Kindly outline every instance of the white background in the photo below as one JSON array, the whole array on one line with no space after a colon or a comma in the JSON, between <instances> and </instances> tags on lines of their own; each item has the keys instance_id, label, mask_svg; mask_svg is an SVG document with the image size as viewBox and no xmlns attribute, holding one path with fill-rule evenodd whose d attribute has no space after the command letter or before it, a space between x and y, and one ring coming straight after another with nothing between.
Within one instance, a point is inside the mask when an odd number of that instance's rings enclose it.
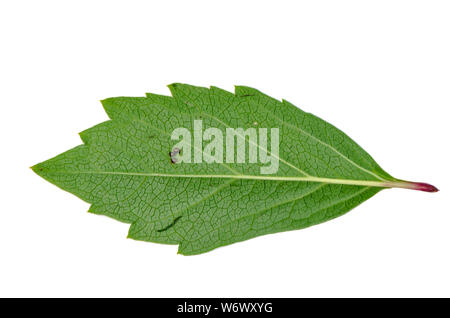
<instances>
[{"instance_id":1,"label":"white background","mask_svg":"<svg viewBox=\"0 0 450 318\"><path fill-rule=\"evenodd\" d=\"M0 228L0 296L151 296L155 297L234 296L252 297L349 296L450 296L450 204L449 200L450 10L449 1L145 1L3 1L0 6L1 177ZM284 98L341 128L361 145L390 173L399 178L429 182L441 189L440 193L425 193L401 189L385 190L342 217L308 229L260 237L197 256L187 257L175 254L178 247L126 240L128 226L108 218L87 213L88 204L50 184L33 173L29 167L81 143L77 133L107 119L99 100L115 96L142 96L146 92L168 94L167 83L180 82L206 86L213 85L232 90L235 84L252 86L277 98Z\"/></svg>"}]
</instances>

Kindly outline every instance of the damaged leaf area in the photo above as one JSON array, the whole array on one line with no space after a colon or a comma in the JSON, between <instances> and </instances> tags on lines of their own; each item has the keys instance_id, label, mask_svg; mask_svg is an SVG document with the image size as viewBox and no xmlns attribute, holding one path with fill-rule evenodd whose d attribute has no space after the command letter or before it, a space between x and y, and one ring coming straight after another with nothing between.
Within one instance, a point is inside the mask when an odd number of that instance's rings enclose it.
<instances>
[{"instance_id":1,"label":"damaged leaf area","mask_svg":"<svg viewBox=\"0 0 450 318\"><path fill-rule=\"evenodd\" d=\"M252 88L237 86L234 94L215 87L206 88L180 84L169 85L172 96L149 94L144 97L123 97L111 98L101 101L110 119L80 133L83 144L31 168L48 181L90 203L90 212L107 216L130 225L128 237L136 240L177 245L179 253L186 255L200 254L222 246L267 234L300 229L335 218L347 212L383 189L396 187L433 192L438 190L429 184L403 181L390 176L359 146L343 132L312 114L304 112L289 102L276 100ZM245 130L252 127L277 128L279 132L279 147L276 174L261 174L262 163L226 162L186 163L181 160L187 152L174 146L172 132L181 127L194 131L194 122L200 120L204 128L216 128L225 132L227 128L241 127ZM247 137L237 134L236 139Z\"/></svg>"}]
</instances>

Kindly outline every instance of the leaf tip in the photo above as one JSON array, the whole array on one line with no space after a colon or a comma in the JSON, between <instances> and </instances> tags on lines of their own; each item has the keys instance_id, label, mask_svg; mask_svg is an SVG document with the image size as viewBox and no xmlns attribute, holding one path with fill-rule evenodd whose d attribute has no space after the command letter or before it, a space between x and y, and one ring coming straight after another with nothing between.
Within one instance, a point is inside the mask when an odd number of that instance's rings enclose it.
<instances>
[{"instance_id":1,"label":"leaf tip","mask_svg":"<svg viewBox=\"0 0 450 318\"><path fill-rule=\"evenodd\" d=\"M42 175L44 169L41 164L37 164L35 165L34 165L30 167L29 168L34 172L39 175Z\"/></svg>"}]
</instances>

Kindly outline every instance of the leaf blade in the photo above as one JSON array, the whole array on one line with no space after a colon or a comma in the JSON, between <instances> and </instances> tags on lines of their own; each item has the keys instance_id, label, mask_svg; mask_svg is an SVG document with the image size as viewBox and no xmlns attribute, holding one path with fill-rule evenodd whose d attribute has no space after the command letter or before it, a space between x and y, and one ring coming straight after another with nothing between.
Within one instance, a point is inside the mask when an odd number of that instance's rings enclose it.
<instances>
[{"instance_id":1,"label":"leaf blade","mask_svg":"<svg viewBox=\"0 0 450 318\"><path fill-rule=\"evenodd\" d=\"M103 100L102 104L110 119L79 134L84 144L33 167L33 171L48 181L90 203L90 212L106 215L122 222L131 224L128 237L139 240L179 245L179 253L187 255L199 254L219 247L262 235L298 229L327 221L347 212L384 188L399 187L434 190L421 185L399 180L392 177L381 168L368 153L340 130L312 114L306 113L284 100L280 102L252 88L237 85L235 94L213 87L209 89L176 83L169 86L173 97L149 94L144 97L119 97ZM275 175L260 175L260 165L230 163L214 164L172 164L168 154L172 148L170 137L172 131L179 127L193 128L193 121L200 118L206 127L234 128L269 127L274 124L280 128L280 169Z\"/></svg>"}]
</instances>

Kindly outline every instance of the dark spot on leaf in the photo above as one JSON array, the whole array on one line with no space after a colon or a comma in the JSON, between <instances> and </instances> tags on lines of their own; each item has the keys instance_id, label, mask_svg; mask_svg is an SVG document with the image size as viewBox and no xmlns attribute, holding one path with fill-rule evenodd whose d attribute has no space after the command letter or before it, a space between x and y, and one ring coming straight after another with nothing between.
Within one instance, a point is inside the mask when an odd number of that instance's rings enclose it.
<instances>
[{"instance_id":1,"label":"dark spot on leaf","mask_svg":"<svg viewBox=\"0 0 450 318\"><path fill-rule=\"evenodd\" d=\"M162 232L167 230L175 225L179 220L182 216L179 216L177 217L167 226L159 230L156 231L158 232Z\"/></svg>"},{"instance_id":2,"label":"dark spot on leaf","mask_svg":"<svg viewBox=\"0 0 450 318\"><path fill-rule=\"evenodd\" d=\"M173 164L177 162L177 160L176 156L179 154L181 154L181 150L180 149L175 147L170 153L169 151L169 155L171 159L171 163Z\"/></svg>"}]
</instances>

